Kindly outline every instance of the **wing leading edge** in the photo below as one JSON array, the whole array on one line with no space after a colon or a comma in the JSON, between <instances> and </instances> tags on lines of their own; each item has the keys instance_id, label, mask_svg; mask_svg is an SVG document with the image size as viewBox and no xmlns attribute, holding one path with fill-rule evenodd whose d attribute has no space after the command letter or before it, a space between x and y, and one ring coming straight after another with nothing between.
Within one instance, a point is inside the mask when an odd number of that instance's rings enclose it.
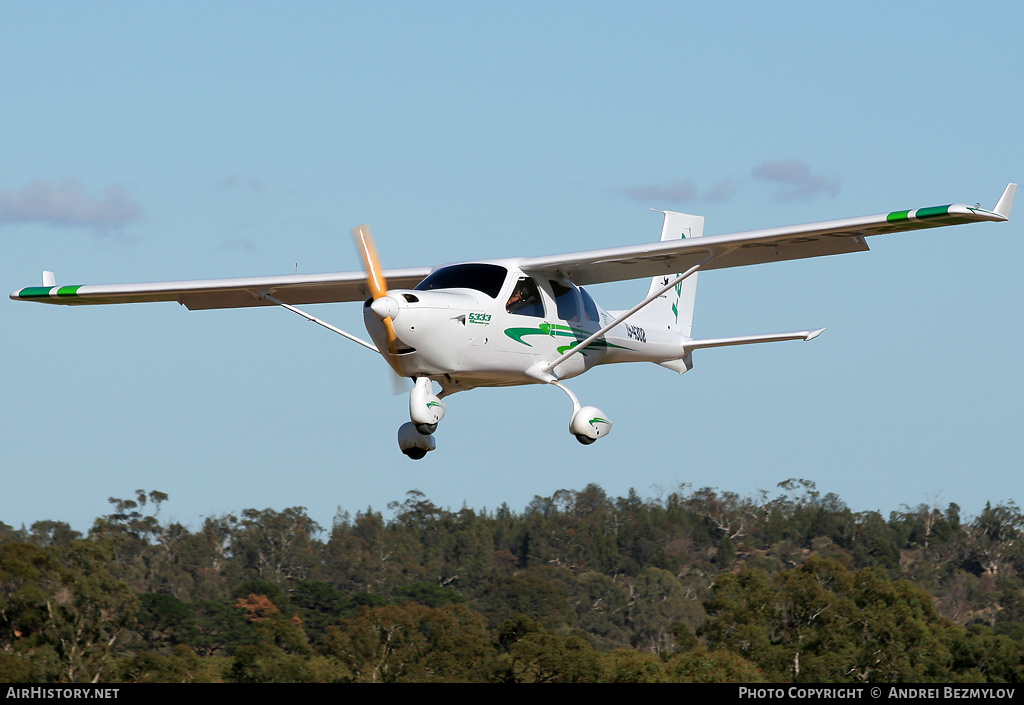
<instances>
[{"instance_id":1,"label":"wing leading edge","mask_svg":"<svg viewBox=\"0 0 1024 705\"><path fill-rule=\"evenodd\" d=\"M733 267L869 250L864 238L874 235L986 221L1008 221L1017 184L1009 184L993 211L960 204L891 212L885 214L690 239L673 240L630 246L516 260L524 271L558 272L580 285L651 277L681 272L707 259L701 270ZM163 301L177 301L191 310L277 305L263 298L267 293L291 305L365 300L369 296L364 272L352 272L132 284L57 286L46 278L43 286L23 288L11 294L10 299L68 305L106 304ZM390 288L413 288L431 271L429 267L385 271Z\"/></svg>"},{"instance_id":2,"label":"wing leading edge","mask_svg":"<svg viewBox=\"0 0 1024 705\"><path fill-rule=\"evenodd\" d=\"M263 298L267 293L290 305L353 301L361 301L369 296L366 284L366 275L362 271L326 274L294 275L133 284L27 287L11 294L10 299L69 305L104 304L166 301L176 301L193 310L277 305ZM412 288L430 272L429 268L393 270L386 273L389 281L394 288Z\"/></svg>"},{"instance_id":3,"label":"wing leading edge","mask_svg":"<svg viewBox=\"0 0 1024 705\"><path fill-rule=\"evenodd\" d=\"M869 250L864 238L875 235L987 221L1000 222L1008 220L1017 184L1009 184L993 211L963 204L957 204L891 212L876 215L690 239L674 240L554 256L527 258L517 261L523 271L543 271L560 273L580 285L659 276L684 271L710 257L700 269L705 270L734 267Z\"/></svg>"}]
</instances>

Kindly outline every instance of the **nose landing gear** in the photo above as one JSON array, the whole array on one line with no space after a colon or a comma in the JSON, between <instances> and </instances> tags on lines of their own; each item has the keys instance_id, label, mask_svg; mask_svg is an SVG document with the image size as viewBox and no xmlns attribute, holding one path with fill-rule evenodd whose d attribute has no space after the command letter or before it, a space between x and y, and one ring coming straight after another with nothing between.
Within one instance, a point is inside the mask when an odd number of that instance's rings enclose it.
<instances>
[{"instance_id":1,"label":"nose landing gear","mask_svg":"<svg viewBox=\"0 0 1024 705\"><path fill-rule=\"evenodd\" d=\"M439 422L445 415L446 405L434 394L432 381L427 377L418 377L410 394L410 421L401 426L398 433L398 440L401 451L408 457L415 460L422 459L426 453L435 449L436 444L432 434L436 429Z\"/></svg>"},{"instance_id":2,"label":"nose landing gear","mask_svg":"<svg viewBox=\"0 0 1024 705\"><path fill-rule=\"evenodd\" d=\"M436 448L436 443L434 437L428 434L423 434L418 431L416 425L410 422L406 422L399 428L398 435L398 442L402 453L411 459L416 460L422 459L426 454Z\"/></svg>"},{"instance_id":3,"label":"nose landing gear","mask_svg":"<svg viewBox=\"0 0 1024 705\"><path fill-rule=\"evenodd\" d=\"M438 423L445 415L446 405L434 394L432 381L426 377L418 377L410 394L410 417L412 422L421 434L428 435L435 431Z\"/></svg>"}]
</instances>

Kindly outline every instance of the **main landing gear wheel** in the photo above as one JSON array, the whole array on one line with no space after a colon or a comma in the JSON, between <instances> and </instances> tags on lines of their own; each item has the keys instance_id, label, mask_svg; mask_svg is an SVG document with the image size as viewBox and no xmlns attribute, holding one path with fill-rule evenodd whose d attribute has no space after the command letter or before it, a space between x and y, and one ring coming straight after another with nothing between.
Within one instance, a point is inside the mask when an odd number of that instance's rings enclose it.
<instances>
[{"instance_id":1,"label":"main landing gear wheel","mask_svg":"<svg viewBox=\"0 0 1024 705\"><path fill-rule=\"evenodd\" d=\"M570 421L569 430L582 445L590 445L599 438L609 433L613 424L600 409L592 406L581 406L577 398L567 387L556 381L549 382L563 390L570 398L573 404L574 411Z\"/></svg>"}]
</instances>

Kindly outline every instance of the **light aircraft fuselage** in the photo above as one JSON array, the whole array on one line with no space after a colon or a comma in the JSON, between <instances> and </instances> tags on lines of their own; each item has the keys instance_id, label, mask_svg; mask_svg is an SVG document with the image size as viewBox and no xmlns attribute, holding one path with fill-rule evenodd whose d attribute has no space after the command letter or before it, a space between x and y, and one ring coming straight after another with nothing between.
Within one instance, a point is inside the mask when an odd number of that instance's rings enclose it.
<instances>
[{"instance_id":1,"label":"light aircraft fuselage","mask_svg":"<svg viewBox=\"0 0 1024 705\"><path fill-rule=\"evenodd\" d=\"M485 262L456 264L438 268L413 290L389 290L388 295L398 303L393 325L399 342L396 353L397 371L404 377L426 376L438 382L446 393L481 386L503 386L538 383L538 363L554 359L573 348L613 319L611 315L600 307L585 289L563 279L531 276L517 267L514 260L494 260ZM667 330L647 330L642 326L623 322L615 326L579 354L571 357L557 367L558 379L570 379L599 364L633 361L668 361L682 357L683 335ZM369 300L363 308L368 332L378 348L387 348L385 327L371 309Z\"/></svg>"}]
</instances>

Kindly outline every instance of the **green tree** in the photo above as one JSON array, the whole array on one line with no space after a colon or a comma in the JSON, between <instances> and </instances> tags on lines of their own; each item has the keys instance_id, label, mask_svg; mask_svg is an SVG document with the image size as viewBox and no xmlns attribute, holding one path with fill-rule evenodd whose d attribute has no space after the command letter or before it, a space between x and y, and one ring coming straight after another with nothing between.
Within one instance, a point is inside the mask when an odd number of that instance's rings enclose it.
<instances>
[{"instance_id":1,"label":"green tree","mask_svg":"<svg viewBox=\"0 0 1024 705\"><path fill-rule=\"evenodd\" d=\"M546 628L553 630L569 626L575 622L575 614L569 603L567 591L563 583L572 579L572 574L567 570L550 567L539 567L521 571L513 576L499 578L488 585L473 602L474 607L486 616L489 624L496 625L518 614L525 615L537 621Z\"/></svg>"},{"instance_id":2,"label":"green tree","mask_svg":"<svg viewBox=\"0 0 1024 705\"><path fill-rule=\"evenodd\" d=\"M260 511L252 509L244 510L233 528L231 547L235 557L243 562L251 576L283 585L287 582L306 579L319 558L319 551L313 535L320 531L319 525L309 518L304 507L293 507L280 512L270 509Z\"/></svg>"},{"instance_id":3,"label":"green tree","mask_svg":"<svg viewBox=\"0 0 1024 705\"><path fill-rule=\"evenodd\" d=\"M685 653L672 655L663 665L666 680L673 682L692 683L759 683L768 681L764 673L753 664L737 654L723 651L710 651L702 646Z\"/></svg>"},{"instance_id":4,"label":"green tree","mask_svg":"<svg viewBox=\"0 0 1024 705\"><path fill-rule=\"evenodd\" d=\"M702 616L701 604L688 598L678 579L666 570L650 567L643 570L630 583L630 605L627 611L627 623L631 633L631 644L637 649L659 653L673 651L676 647L673 631L673 624L678 623L698 624Z\"/></svg>"},{"instance_id":5,"label":"green tree","mask_svg":"<svg viewBox=\"0 0 1024 705\"><path fill-rule=\"evenodd\" d=\"M35 546L11 543L0 546L0 642L4 650L34 662L31 670L33 680L72 682L98 682L134 621L136 599L127 585L114 579L108 570L114 555L111 543L78 539L65 546L52 546L45 550Z\"/></svg>"},{"instance_id":6,"label":"green tree","mask_svg":"<svg viewBox=\"0 0 1024 705\"><path fill-rule=\"evenodd\" d=\"M575 635L561 635L545 629L538 623L520 615L500 625L499 634L500 655L494 670L494 679L500 682L515 683L569 683L596 682L602 674L601 660L587 641Z\"/></svg>"},{"instance_id":7,"label":"green tree","mask_svg":"<svg viewBox=\"0 0 1024 705\"><path fill-rule=\"evenodd\" d=\"M761 668L770 679L821 682L850 680L872 682L925 682L946 675L951 659L942 637L950 625L936 613L930 595L907 581L892 581L877 567L851 573L834 561L811 559L797 570L784 571L770 578L756 570L723 576L716 581L713 598L706 602L709 619L701 631L710 648L731 650Z\"/></svg>"},{"instance_id":8,"label":"green tree","mask_svg":"<svg viewBox=\"0 0 1024 705\"><path fill-rule=\"evenodd\" d=\"M324 649L327 655L339 661L356 682L449 682L484 681L493 670L494 652L480 616L461 605L449 605L438 608L430 608L414 603L369 608L330 631Z\"/></svg>"}]
</instances>

